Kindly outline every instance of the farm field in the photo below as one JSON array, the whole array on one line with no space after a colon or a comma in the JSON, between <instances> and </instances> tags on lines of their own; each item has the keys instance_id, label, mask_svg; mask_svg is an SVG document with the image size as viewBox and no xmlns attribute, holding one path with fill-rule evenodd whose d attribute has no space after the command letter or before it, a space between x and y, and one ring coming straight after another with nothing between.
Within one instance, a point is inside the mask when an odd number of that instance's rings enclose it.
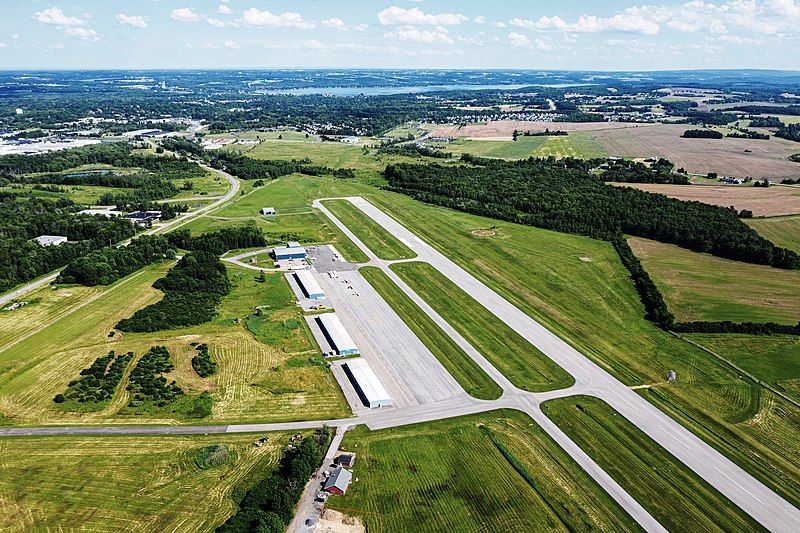
<instances>
[{"instance_id":1,"label":"farm field","mask_svg":"<svg viewBox=\"0 0 800 533\"><path fill-rule=\"evenodd\" d=\"M514 411L496 411L491 413L373 432L361 426L345 434L343 447L358 453L354 469L354 481L345 497L331 497L326 505L349 515L360 516L369 531L427 532L432 531L502 531L593 530L610 531L637 530L635 522L527 416Z\"/></svg>"},{"instance_id":2,"label":"farm field","mask_svg":"<svg viewBox=\"0 0 800 533\"><path fill-rule=\"evenodd\" d=\"M689 139L680 137L688 126L665 124L619 129L608 129L590 132L586 135L611 156L638 158L643 157L664 157L675 163L677 168L682 167L692 173L706 174L710 172L743 178L749 176L756 178L777 178L796 177L800 166L786 158L797 151L797 144L790 141L774 137L768 140L737 139L733 138L715 139Z\"/></svg>"},{"instance_id":3,"label":"farm field","mask_svg":"<svg viewBox=\"0 0 800 533\"><path fill-rule=\"evenodd\" d=\"M571 132L577 132L612 129L619 129L637 127L636 125L616 122L543 122L503 120L499 121L492 121L481 124L468 124L463 126L456 124L449 124L437 125L431 132L430 136L436 138L489 138L510 140L515 130L522 131L543 132L547 130L561 130Z\"/></svg>"},{"instance_id":4,"label":"farm field","mask_svg":"<svg viewBox=\"0 0 800 533\"><path fill-rule=\"evenodd\" d=\"M78 204L89 206L98 204L98 200L102 195L107 193L118 194L132 191L132 189L97 186L81 185L69 185L57 186L65 192L46 191L34 189L32 185L27 184L23 185L0 187L0 192L10 192L18 194L22 193L31 195L35 197L55 199L62 198L66 198Z\"/></svg>"},{"instance_id":5,"label":"farm field","mask_svg":"<svg viewBox=\"0 0 800 533\"><path fill-rule=\"evenodd\" d=\"M651 184L628 183L622 184L612 183L614 185L631 187L650 192L663 194L670 197L688 201L695 201L723 207L728 207L732 206L738 211L745 209L752 211L755 216L759 217L763 216L768 217L800 213L800 187L781 186L775 185L768 188L745 186L726 186Z\"/></svg>"},{"instance_id":6,"label":"farm field","mask_svg":"<svg viewBox=\"0 0 800 533\"><path fill-rule=\"evenodd\" d=\"M586 396L555 399L544 403L542 409L558 426L669 531L713 531L751 531L762 530L759 524L660 446L601 400Z\"/></svg>"},{"instance_id":7,"label":"farm field","mask_svg":"<svg viewBox=\"0 0 800 533\"><path fill-rule=\"evenodd\" d=\"M3 440L0 445L0 529L15 532L38 530L60 531L77 528L88 531L191 531L212 530L226 520L237 508L232 496L239 484L248 484L248 478L256 472L268 471L276 465L288 438L287 434L274 433L263 447L253 447L253 435L107 437L103 436L38 438L26 437ZM195 463L198 448L221 444L227 445L229 459L224 463L204 470Z\"/></svg>"},{"instance_id":8,"label":"farm field","mask_svg":"<svg viewBox=\"0 0 800 533\"><path fill-rule=\"evenodd\" d=\"M730 320L736 322L774 322L792 325L800 321L800 271L785 270L733 261L687 250L676 246L631 236L628 241L632 249L662 293L670 311L675 315L677 321L707 320L712 321Z\"/></svg>"},{"instance_id":9,"label":"farm field","mask_svg":"<svg viewBox=\"0 0 800 533\"><path fill-rule=\"evenodd\" d=\"M409 262L395 264L391 267L399 276L516 386L528 391L542 391L569 387L574 381L572 377L523 338L430 265L426 263Z\"/></svg>"},{"instance_id":10,"label":"farm field","mask_svg":"<svg viewBox=\"0 0 800 533\"><path fill-rule=\"evenodd\" d=\"M7 424L128 422L147 423L171 423L190 420L181 402L161 409L132 410L127 408L128 392L124 390L127 380L123 379L113 399L81 412L65 411L51 400L55 395L64 392L68 382L78 377L81 370L112 349L119 353L134 352L138 357L153 345L165 345L170 351L176 368L165 376L177 382L189 399L208 391L214 401L211 415L203 419L204 423L242 421L273 421L318 418L335 418L349 415L349 409L335 379L318 361L316 348L311 344L288 285L280 274L267 275L265 283L259 283L253 272L229 266L229 275L236 288L222 301L218 317L212 322L195 327L152 333L107 335L121 318L128 317L136 310L160 298L160 293L149 286L165 273L168 264L147 268L112 285L69 315L46 325L38 332L0 352L0 410ZM218 364L217 372L209 378L199 378L191 366L191 359L196 353L192 343L207 343L211 354ZM267 306L261 316L252 316L255 305Z\"/></svg>"},{"instance_id":11,"label":"farm field","mask_svg":"<svg viewBox=\"0 0 800 533\"><path fill-rule=\"evenodd\" d=\"M778 389L800 402L800 338L793 336L774 335L770 336L742 335L736 334L724 335L702 334L685 334L684 336L702 345L765 382L770 383Z\"/></svg>"},{"instance_id":12,"label":"farm field","mask_svg":"<svg viewBox=\"0 0 800 533\"><path fill-rule=\"evenodd\" d=\"M745 219L745 222L758 232L761 235L779 246L788 248L800 254L800 216L792 216L788 217L762 218Z\"/></svg>"},{"instance_id":13,"label":"farm field","mask_svg":"<svg viewBox=\"0 0 800 533\"><path fill-rule=\"evenodd\" d=\"M519 136L516 142L510 139L495 139L491 140L478 138L461 139L448 143L436 143L432 145L443 151L458 154L469 154L481 157L508 159L520 159L530 157L578 157L583 158L602 157L606 155L597 143L589 140L585 132L574 132L566 136Z\"/></svg>"},{"instance_id":14,"label":"farm field","mask_svg":"<svg viewBox=\"0 0 800 533\"><path fill-rule=\"evenodd\" d=\"M435 323L381 270L375 267L362 267L359 271L420 339L467 392L477 398L489 400L500 398L502 390L453 340Z\"/></svg>"},{"instance_id":15,"label":"farm field","mask_svg":"<svg viewBox=\"0 0 800 533\"><path fill-rule=\"evenodd\" d=\"M390 234L351 203L345 200L330 200L322 203L343 223L376 255L381 259L388 260L412 259L417 256L409 247Z\"/></svg>"}]
</instances>

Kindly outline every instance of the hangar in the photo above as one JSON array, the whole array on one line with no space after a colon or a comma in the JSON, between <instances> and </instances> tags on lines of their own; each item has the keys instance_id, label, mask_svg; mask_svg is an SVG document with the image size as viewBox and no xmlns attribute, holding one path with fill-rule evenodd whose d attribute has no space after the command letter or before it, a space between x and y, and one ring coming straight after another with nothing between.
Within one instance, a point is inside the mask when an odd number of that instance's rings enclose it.
<instances>
[{"instance_id":1,"label":"hangar","mask_svg":"<svg viewBox=\"0 0 800 533\"><path fill-rule=\"evenodd\" d=\"M276 260L303 259L307 257L306 249L297 242L288 242L286 246L282 247L277 247L273 249L273 252Z\"/></svg>"},{"instance_id":2,"label":"hangar","mask_svg":"<svg viewBox=\"0 0 800 533\"><path fill-rule=\"evenodd\" d=\"M314 317L326 339L339 356L356 354L359 351L354 342L335 313L325 313Z\"/></svg>"},{"instance_id":3,"label":"hangar","mask_svg":"<svg viewBox=\"0 0 800 533\"><path fill-rule=\"evenodd\" d=\"M294 272L293 275L303 293L308 299L325 299L325 294L317 281L313 276L309 270L300 270Z\"/></svg>"},{"instance_id":4,"label":"hangar","mask_svg":"<svg viewBox=\"0 0 800 533\"><path fill-rule=\"evenodd\" d=\"M343 366L346 374L350 380L359 396L366 406L370 408L386 407L392 405L392 400L374 372L365 359L359 358L358 359L348 360Z\"/></svg>"}]
</instances>

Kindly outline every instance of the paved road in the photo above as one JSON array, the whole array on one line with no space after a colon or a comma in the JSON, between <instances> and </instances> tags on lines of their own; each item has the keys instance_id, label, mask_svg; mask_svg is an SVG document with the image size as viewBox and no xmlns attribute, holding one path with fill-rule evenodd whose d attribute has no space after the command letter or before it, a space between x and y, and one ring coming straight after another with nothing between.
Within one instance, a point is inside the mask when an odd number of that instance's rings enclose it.
<instances>
[{"instance_id":1,"label":"paved road","mask_svg":"<svg viewBox=\"0 0 800 533\"><path fill-rule=\"evenodd\" d=\"M8 302L33 290L50 283L58 277L59 273L55 273L49 274L45 277L27 284L19 288L4 294L0 298L0 308Z\"/></svg>"},{"instance_id":2,"label":"paved road","mask_svg":"<svg viewBox=\"0 0 800 533\"><path fill-rule=\"evenodd\" d=\"M576 383L571 389L574 393L593 395L604 400L644 432L763 525L772 531L800 531L800 511L706 443L654 406L578 351L411 232L391 217L362 198L350 197L351 202L398 239L408 243L418 255L417 260L428 262L518 333L574 376ZM501 386L516 397L521 408L541 424L546 419L538 407L543 395L525 393L498 381ZM351 239L356 237L317 201L314 206L322 209ZM558 441L587 471L596 466L588 463ZM484 359L475 359L494 377L498 371ZM372 254L367 254L388 273L390 262L380 261ZM557 440L567 438L563 436L556 437L557 428L551 424L547 431Z\"/></svg>"}]
</instances>

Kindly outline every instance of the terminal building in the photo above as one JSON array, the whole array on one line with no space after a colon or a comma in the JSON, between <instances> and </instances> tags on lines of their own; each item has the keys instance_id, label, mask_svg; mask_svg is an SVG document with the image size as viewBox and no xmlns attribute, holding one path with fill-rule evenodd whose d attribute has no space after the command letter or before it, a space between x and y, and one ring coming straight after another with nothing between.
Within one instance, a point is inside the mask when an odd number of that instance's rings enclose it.
<instances>
[{"instance_id":1,"label":"terminal building","mask_svg":"<svg viewBox=\"0 0 800 533\"><path fill-rule=\"evenodd\" d=\"M336 354L340 356L358 354L358 349L354 342L335 313L325 313L314 317L314 319L321 330L325 338L334 350Z\"/></svg>"},{"instance_id":2,"label":"terminal building","mask_svg":"<svg viewBox=\"0 0 800 533\"><path fill-rule=\"evenodd\" d=\"M306 249L297 242L288 242L286 246L273 248L273 253L277 261L283 260L300 259L298 260L306 259L307 255Z\"/></svg>"},{"instance_id":3,"label":"terminal building","mask_svg":"<svg viewBox=\"0 0 800 533\"><path fill-rule=\"evenodd\" d=\"M311 299L325 299L325 294L317 281L313 276L309 270L299 270L292 274L306 298Z\"/></svg>"},{"instance_id":4,"label":"terminal building","mask_svg":"<svg viewBox=\"0 0 800 533\"><path fill-rule=\"evenodd\" d=\"M392 405L392 400L374 372L365 359L359 358L357 359L349 360L343 365L343 369L353 385L360 398L368 408L388 407Z\"/></svg>"}]
</instances>

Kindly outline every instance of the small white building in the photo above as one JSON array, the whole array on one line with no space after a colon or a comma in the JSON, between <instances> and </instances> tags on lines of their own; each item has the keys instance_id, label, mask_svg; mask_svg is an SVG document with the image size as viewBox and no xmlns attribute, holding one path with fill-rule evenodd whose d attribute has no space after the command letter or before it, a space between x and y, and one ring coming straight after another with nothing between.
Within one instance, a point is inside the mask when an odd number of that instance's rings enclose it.
<instances>
[{"instance_id":1,"label":"small white building","mask_svg":"<svg viewBox=\"0 0 800 533\"><path fill-rule=\"evenodd\" d=\"M63 236L45 235L34 238L35 242L42 246L58 246L64 243L68 242L67 237Z\"/></svg>"},{"instance_id":2,"label":"small white building","mask_svg":"<svg viewBox=\"0 0 800 533\"><path fill-rule=\"evenodd\" d=\"M341 142L347 144L355 145L356 144L360 141L360 137L354 136L348 136L341 139Z\"/></svg>"},{"instance_id":3,"label":"small white building","mask_svg":"<svg viewBox=\"0 0 800 533\"><path fill-rule=\"evenodd\" d=\"M110 209L90 209L92 208L79 211L79 214L85 214L95 216L93 215L98 215L106 217L106 218L119 217L125 214L121 211Z\"/></svg>"},{"instance_id":4,"label":"small white building","mask_svg":"<svg viewBox=\"0 0 800 533\"><path fill-rule=\"evenodd\" d=\"M259 213L262 215L268 216L272 216L276 215L276 209L273 207L264 207L260 209Z\"/></svg>"}]
</instances>

